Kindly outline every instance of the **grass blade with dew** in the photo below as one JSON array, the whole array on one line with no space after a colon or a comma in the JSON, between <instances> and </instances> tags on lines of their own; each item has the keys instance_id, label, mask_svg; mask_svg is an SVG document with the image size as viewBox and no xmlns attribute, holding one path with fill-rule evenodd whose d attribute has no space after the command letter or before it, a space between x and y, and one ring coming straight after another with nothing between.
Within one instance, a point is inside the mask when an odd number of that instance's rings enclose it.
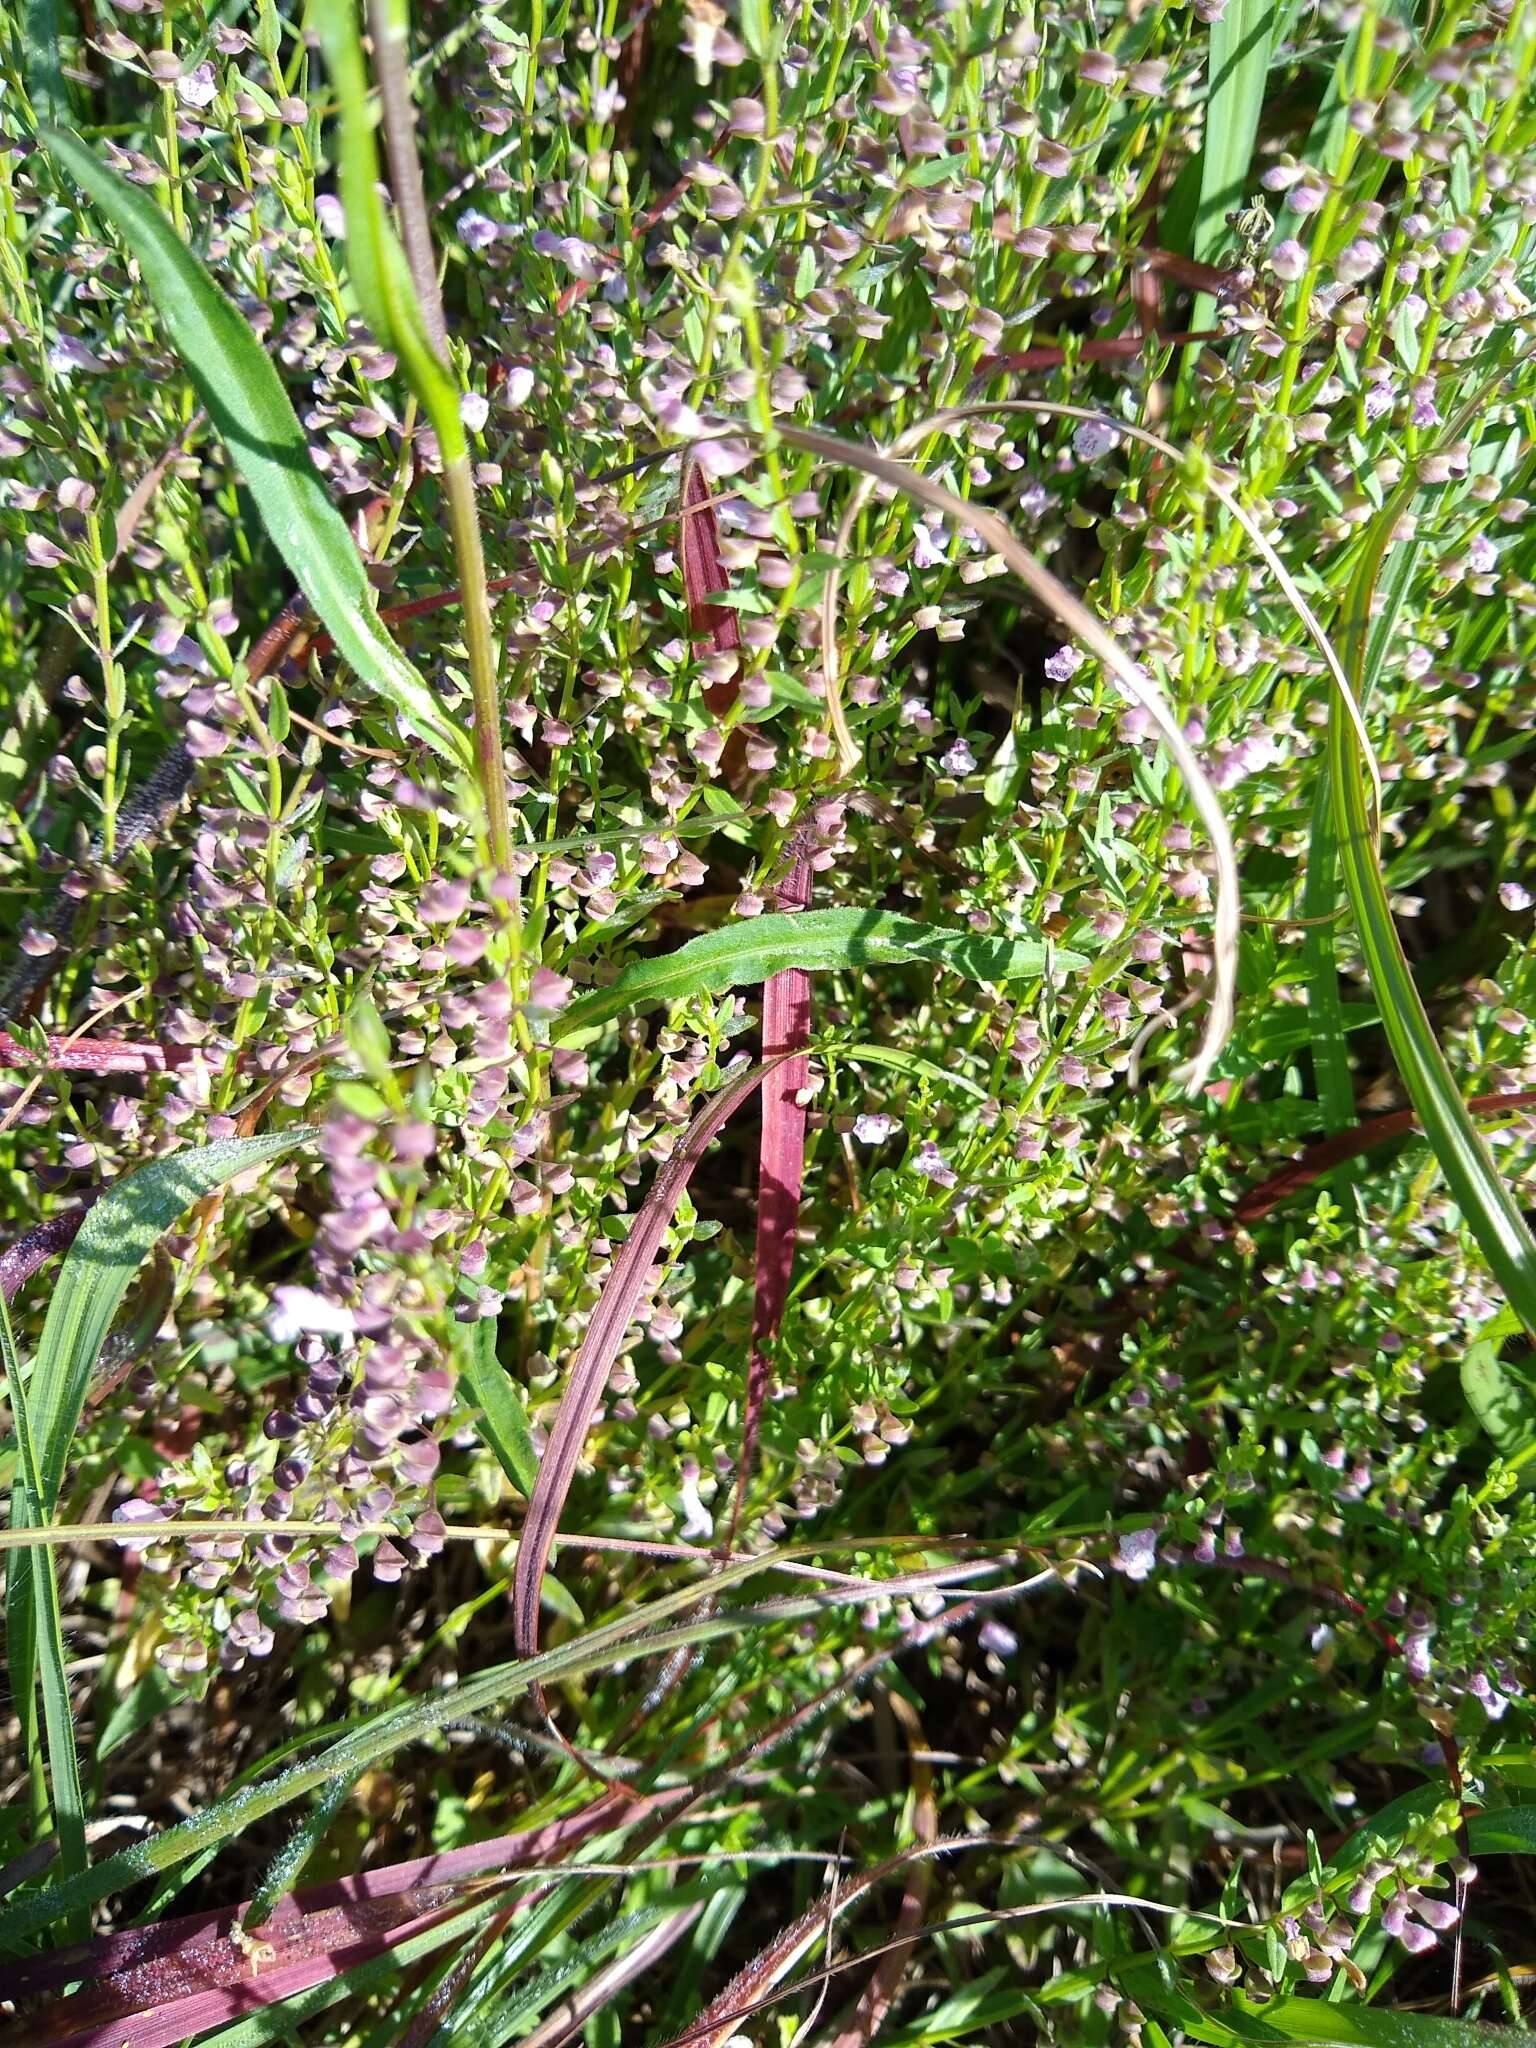
<instances>
[{"instance_id":1,"label":"grass blade with dew","mask_svg":"<svg viewBox=\"0 0 1536 2048\"><path fill-rule=\"evenodd\" d=\"M22 1405L17 1406L18 1430L25 1410L31 1452L29 1481L12 1495L12 1527L43 1527L52 1522L90 1380L114 1316L132 1279L159 1239L188 1207L241 1173L294 1149L310 1135L305 1130L262 1138L225 1141L172 1154L114 1182L85 1214L57 1279ZM7 1562L6 1629L13 1687L19 1698L30 1698L37 1675L37 1659L49 1656L48 1567L22 1549Z\"/></svg>"},{"instance_id":2,"label":"grass blade with dew","mask_svg":"<svg viewBox=\"0 0 1536 2048\"><path fill-rule=\"evenodd\" d=\"M914 1858L939 1854L945 1844L934 1840L904 1851L848 1879L840 1879L832 1890L793 1921L782 1927L712 2000L691 2025L668 2040L666 2048L722 2048L738 2030L741 2019L757 2010L800 1960L828 1937L837 1918L888 1876L907 1867ZM902 1957L909 1952L916 1930L899 1937Z\"/></svg>"},{"instance_id":3,"label":"grass blade with dew","mask_svg":"<svg viewBox=\"0 0 1536 2048\"><path fill-rule=\"evenodd\" d=\"M627 1951L597 1971L567 1997L566 2001L524 2038L523 2048L560 2048L578 2034L625 1988L659 1961L688 1933L705 1909L704 1902L694 1902L673 1913L639 1937Z\"/></svg>"},{"instance_id":4,"label":"grass blade with dew","mask_svg":"<svg viewBox=\"0 0 1536 2048\"><path fill-rule=\"evenodd\" d=\"M1191 252L1198 261L1212 261L1228 237L1227 214L1241 205L1252 159L1267 86L1269 65L1284 11L1279 0L1230 0L1210 28L1207 93L1198 195ZM1214 317L1215 301L1207 292L1196 296L1189 323L1193 330L1205 329Z\"/></svg>"},{"instance_id":5,"label":"grass blade with dew","mask_svg":"<svg viewBox=\"0 0 1536 2048\"><path fill-rule=\"evenodd\" d=\"M699 1620L674 1621L680 1615L787 1561L784 1555L771 1553L721 1567L703 1584L691 1581L553 1650L487 1668L450 1687L368 1716L318 1753L293 1764L275 1778L258 1780L153 1837L112 1854L73 1879L61 1879L0 1908L0 1954L16 1955L37 1932L67 1915L233 1841L253 1824L330 1784L340 1774L354 1775L469 1715L517 1700L544 1686L603 1670L640 1649L649 1657L739 1633L749 1620L793 1623L835 1604L861 1604L871 1596L867 1582L827 1586L813 1594L777 1599L770 1608L712 1610ZM790 1561L815 1553L816 1545L795 1546ZM756 1085L761 1069L747 1077Z\"/></svg>"},{"instance_id":6,"label":"grass blade with dew","mask_svg":"<svg viewBox=\"0 0 1536 2048\"><path fill-rule=\"evenodd\" d=\"M1013 570L1040 605L1103 662L1123 694L1148 714L1180 772L1211 843L1218 871L1213 939L1214 987L1202 1042L1184 1080L1191 1095L1201 1090L1230 1032L1235 1009L1240 900L1236 855L1217 793L1163 693L1086 606L1022 542L1000 514L972 504L899 460L901 452L920 445L940 424L1002 407L959 408L913 426L886 452L818 431L780 425L775 430L783 442L825 461L862 471L871 488L876 481L937 511L951 524L976 535ZM852 524L847 512L823 587L822 653L829 714L845 773L859 759L842 708L836 627L839 563L846 556ZM849 509L855 514L860 501L857 492Z\"/></svg>"},{"instance_id":7,"label":"grass blade with dew","mask_svg":"<svg viewBox=\"0 0 1536 2048\"><path fill-rule=\"evenodd\" d=\"M1327 757L1340 866L1366 966L1392 1055L1454 1201L1508 1302L1528 1333L1536 1337L1536 1245L1518 1199L1504 1180L1450 1070L1416 984L1394 920L1379 851L1379 808L1368 803L1358 732L1336 697L1329 718ZM1365 699L1388 649L1385 637L1368 631L1383 564L1416 483L1411 477L1376 517L1344 601L1355 698ZM1398 549L1413 549L1414 541L1398 541Z\"/></svg>"},{"instance_id":8,"label":"grass blade with dew","mask_svg":"<svg viewBox=\"0 0 1536 2048\"><path fill-rule=\"evenodd\" d=\"M73 132L45 126L39 133L58 166L82 189L118 231L136 260L157 314L260 513L263 525L309 603L362 683L389 704L447 762L460 769L469 766L465 737L447 725L432 692L380 623L361 555L311 460L306 436L274 367L246 321L146 193L122 179Z\"/></svg>"},{"instance_id":9,"label":"grass blade with dew","mask_svg":"<svg viewBox=\"0 0 1536 2048\"><path fill-rule=\"evenodd\" d=\"M774 975L788 970L829 971L865 966L935 964L975 981L996 982L1041 978L1055 970L1080 971L1088 964L1083 956L1039 938L1002 939L939 926L884 911L848 908L770 913L707 933L666 955L637 962L608 987L591 992L571 1004L551 1025L552 1036L563 1041L638 1006L767 982Z\"/></svg>"},{"instance_id":10,"label":"grass blade with dew","mask_svg":"<svg viewBox=\"0 0 1536 2048\"><path fill-rule=\"evenodd\" d=\"M222 1983L187 1988L174 1970L166 1970L167 1988L130 2015L81 2014L82 2024L65 2036L59 2048L172 2048L195 2039L292 2042L297 2021L308 2012L326 2007L358 1984L394 1980L404 1961L458 1937L493 1907L493 1901L466 1899L387 1926L342 1934L332 1946L278 1961L254 1943L248 1955L233 1941L226 1942L231 1964Z\"/></svg>"},{"instance_id":11,"label":"grass blade with dew","mask_svg":"<svg viewBox=\"0 0 1536 2048\"><path fill-rule=\"evenodd\" d=\"M692 1173L719 1130L759 1087L770 1070L765 1063L747 1070L716 1093L702 1108L659 1171L607 1276L564 1390L539 1470L518 1550L513 1587L513 1634L520 1655L530 1659L537 1653L540 1592L551 1548L593 1417L650 1274L652 1264Z\"/></svg>"},{"instance_id":12,"label":"grass blade with dew","mask_svg":"<svg viewBox=\"0 0 1536 2048\"><path fill-rule=\"evenodd\" d=\"M50 1514L54 1509L93 1366L126 1288L157 1242L187 1208L241 1174L294 1151L313 1136L307 1126L283 1133L246 1139L228 1139L172 1153L114 1181L86 1214L61 1270L44 1325L29 1386L43 1504Z\"/></svg>"},{"instance_id":13,"label":"grass blade with dew","mask_svg":"<svg viewBox=\"0 0 1536 2048\"><path fill-rule=\"evenodd\" d=\"M41 1686L48 1769L47 1782L63 1871L72 1877L86 1868L85 1806L76 1748L55 1563L52 1555L16 1554L8 1571L20 1566L16 1609L21 1651L11 1659L13 1683L19 1687L23 1673L35 1666ZM0 1295L0 1357L16 1433L19 1473L13 1482L12 1519L23 1525L40 1523L43 1513L35 1440L8 1307ZM35 1697L29 1682L26 1700L17 1700L25 1753L36 1770ZM82 1938L89 1930L89 1916L81 1911L68 1931L71 1938Z\"/></svg>"},{"instance_id":14,"label":"grass blade with dew","mask_svg":"<svg viewBox=\"0 0 1536 2048\"><path fill-rule=\"evenodd\" d=\"M331 1783L322 1788L311 1813L302 1818L275 1857L240 1920L240 1926L250 1935L265 1927L292 1889L354 1788L357 1779L340 1773Z\"/></svg>"},{"instance_id":15,"label":"grass blade with dew","mask_svg":"<svg viewBox=\"0 0 1536 2048\"><path fill-rule=\"evenodd\" d=\"M379 1866L290 1893L256 1923L257 1900L141 1924L94 1937L78 1946L39 1954L5 1970L6 1997L29 2003L74 1984L101 1986L114 2018L125 2019L155 2006L170 1964L182 1985L210 1990L247 1976L248 1965L234 1935L246 1922L257 1926L279 1959L341 1948L358 1929L399 1926L458 1888L517 1871L534 1876L596 1835L618 1832L656 1811L672 1810L689 1797L686 1786L662 1794L606 1794L563 1818L400 1863Z\"/></svg>"}]
</instances>

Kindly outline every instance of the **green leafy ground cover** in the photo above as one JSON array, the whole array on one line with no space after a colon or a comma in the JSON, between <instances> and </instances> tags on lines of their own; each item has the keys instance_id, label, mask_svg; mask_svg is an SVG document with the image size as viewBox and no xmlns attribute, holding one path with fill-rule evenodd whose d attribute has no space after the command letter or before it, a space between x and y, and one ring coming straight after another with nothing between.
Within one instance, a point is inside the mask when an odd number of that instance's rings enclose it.
<instances>
[{"instance_id":1,"label":"green leafy ground cover","mask_svg":"<svg viewBox=\"0 0 1536 2048\"><path fill-rule=\"evenodd\" d=\"M1499 5L1068 4L439 6L101 5L35 0L0 21L0 1058L7 1689L0 1792L0 1994L29 2042L623 2043L1360 2041L1368 2048L1514 2048L1528 1995L1536 1769L1527 1697L1536 1424L1531 921L1536 12Z\"/></svg>"}]
</instances>

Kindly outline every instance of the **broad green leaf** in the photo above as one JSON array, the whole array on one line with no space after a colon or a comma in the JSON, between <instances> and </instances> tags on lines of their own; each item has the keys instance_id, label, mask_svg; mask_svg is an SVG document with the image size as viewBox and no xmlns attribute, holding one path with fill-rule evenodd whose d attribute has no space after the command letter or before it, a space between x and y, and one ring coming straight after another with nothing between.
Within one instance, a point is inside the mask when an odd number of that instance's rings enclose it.
<instances>
[{"instance_id":1,"label":"broad green leaf","mask_svg":"<svg viewBox=\"0 0 1536 2048\"><path fill-rule=\"evenodd\" d=\"M1523 1805L1492 1811L1483 1811L1470 1816L1468 1822L1468 1841L1473 1858L1501 1854L1536 1855L1536 1805Z\"/></svg>"},{"instance_id":2,"label":"broad green leaf","mask_svg":"<svg viewBox=\"0 0 1536 2048\"><path fill-rule=\"evenodd\" d=\"M1354 1831L1330 1860L1330 1869L1337 1876L1353 1872L1375 1857L1392 1854L1416 1825L1444 1807L1454 1814L1444 1787L1431 1784L1416 1787L1387 1803Z\"/></svg>"},{"instance_id":3,"label":"broad green leaf","mask_svg":"<svg viewBox=\"0 0 1536 2048\"><path fill-rule=\"evenodd\" d=\"M62 62L66 35L73 35L72 13L60 0L23 0L21 17L26 61L26 84L35 120L67 121L71 114L70 93Z\"/></svg>"},{"instance_id":4,"label":"broad green leaf","mask_svg":"<svg viewBox=\"0 0 1536 2048\"><path fill-rule=\"evenodd\" d=\"M149 196L117 175L73 132L45 125L39 132L53 157L117 229L137 261L147 290L172 343L254 500L268 534L315 612L362 683L379 693L450 764L465 769L471 758L466 738L447 723L425 681L399 651L378 617L362 558L310 458L303 429L271 362L239 310L219 289Z\"/></svg>"},{"instance_id":5,"label":"broad green leaf","mask_svg":"<svg viewBox=\"0 0 1536 2048\"><path fill-rule=\"evenodd\" d=\"M534 1447L528 1417L520 1392L497 1357L495 1321L485 1320L476 1324L462 1351L461 1362L465 1380L480 1410L485 1437L509 1481L526 1498L531 1497L538 1477L538 1457Z\"/></svg>"},{"instance_id":6,"label":"broad green leaf","mask_svg":"<svg viewBox=\"0 0 1536 2048\"><path fill-rule=\"evenodd\" d=\"M1261 2007L1263 2022L1292 2041L1326 2044L1357 2044L1357 2048L1536 2048L1536 2035L1524 2030L1355 2004L1336 2004L1326 1999L1291 1997Z\"/></svg>"},{"instance_id":7,"label":"broad green leaf","mask_svg":"<svg viewBox=\"0 0 1536 2048\"><path fill-rule=\"evenodd\" d=\"M453 376L434 349L403 248L386 214L380 191L380 170L375 134L377 113L371 98L353 0L311 0L311 13L335 88L340 111L339 179L346 226L348 271L361 309L377 341L395 351L407 379L430 418L446 463L465 458L468 445L459 410L459 394Z\"/></svg>"},{"instance_id":8,"label":"broad green leaf","mask_svg":"<svg viewBox=\"0 0 1536 2048\"><path fill-rule=\"evenodd\" d=\"M1036 938L1005 939L937 926L881 910L836 909L762 915L703 935L671 953L631 965L612 986L591 993L571 1005L556 1022L553 1035L564 1038L596 1026L632 1008L762 983L783 969L825 970L934 963L975 981L998 982L1039 978L1058 969L1079 972L1089 965L1083 956Z\"/></svg>"},{"instance_id":9,"label":"broad green leaf","mask_svg":"<svg viewBox=\"0 0 1536 2048\"><path fill-rule=\"evenodd\" d=\"M263 1137L224 1140L170 1154L115 1181L89 1211L58 1274L28 1387L43 1507L51 1514L55 1506L91 1375L112 1320L132 1278L162 1236L189 1207L240 1174L296 1149L311 1136L308 1127Z\"/></svg>"},{"instance_id":10,"label":"broad green leaf","mask_svg":"<svg viewBox=\"0 0 1536 2048\"><path fill-rule=\"evenodd\" d=\"M23 1388L9 1349L6 1362L17 1426L21 1481L12 1491L12 1525L19 1529L44 1527L52 1521L91 1375L119 1305L136 1271L183 1210L239 1173L293 1149L309 1134L304 1130L262 1138L224 1141L159 1159L114 1183L88 1213L59 1272L28 1384ZM6 1582L6 1634L12 1685L19 1700L30 1701L40 1668L54 1793L67 1869L84 1861L83 1815L64 1668L62 1636L51 1556L20 1549L9 1558ZM81 1824L77 1846L73 1839L72 1804Z\"/></svg>"},{"instance_id":11,"label":"broad green leaf","mask_svg":"<svg viewBox=\"0 0 1536 2048\"><path fill-rule=\"evenodd\" d=\"M1500 1359L1503 1342L1521 1327L1513 1312L1506 1310L1485 1325L1467 1349L1460 1367L1461 1384L1471 1411L1495 1447L1505 1458L1513 1460L1536 1444L1536 1392L1527 1376Z\"/></svg>"}]
</instances>

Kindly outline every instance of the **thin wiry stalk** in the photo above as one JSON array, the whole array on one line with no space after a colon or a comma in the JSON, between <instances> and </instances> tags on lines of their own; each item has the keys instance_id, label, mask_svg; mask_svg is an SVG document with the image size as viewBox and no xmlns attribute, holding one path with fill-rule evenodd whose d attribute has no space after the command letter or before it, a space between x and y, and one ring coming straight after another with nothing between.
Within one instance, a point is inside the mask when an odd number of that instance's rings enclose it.
<instances>
[{"instance_id":1,"label":"thin wiry stalk","mask_svg":"<svg viewBox=\"0 0 1536 2048\"><path fill-rule=\"evenodd\" d=\"M904 1694L888 1687L884 1702L901 1728L909 1758L914 1846L928 1848L939 1838L938 1803L923 1730L914 1707ZM910 1946L895 1945L882 1956L852 2011L838 2032L830 2048L865 2048L875 2038L894 2004L910 1954ZM914 1859L908 1871L896 1925L897 1936L910 1935L914 1944L923 1924L932 1883L933 1862L921 1854Z\"/></svg>"},{"instance_id":2,"label":"thin wiry stalk","mask_svg":"<svg viewBox=\"0 0 1536 2048\"><path fill-rule=\"evenodd\" d=\"M449 343L416 141L414 111L407 58L409 21L405 0L367 0L367 17L372 46L373 69L380 96L384 140L397 221L425 325L435 352L446 362L449 358Z\"/></svg>"},{"instance_id":3,"label":"thin wiry stalk","mask_svg":"<svg viewBox=\"0 0 1536 2048\"><path fill-rule=\"evenodd\" d=\"M1380 778L1357 697L1330 639L1272 543L1224 480L1207 468L1201 480L1240 527L1270 569L1285 596L1322 655L1337 695L1356 737L1371 787L1373 817L1380 818ZM1101 424L1181 464L1187 458L1180 449L1160 435L1096 408L1055 401L1019 399L984 402L947 409L915 423L893 443L887 455L896 459L937 433L976 418L1014 414L1070 418ZM843 708L836 633L841 564L850 549L853 526L878 477L868 468L845 509L824 586L821 615L823 660L830 721L846 773L858 757ZM1216 953L1217 991L1203 1046L1188 1079L1192 1092L1200 1085L1212 1064L1231 1022L1230 996L1223 1000L1223 978L1235 978L1237 935L1237 880L1234 862L1228 888L1222 849L1232 852L1223 819L1212 835L1218 858ZM1113 661L1100 641L1114 645L1093 620L1098 640L1060 609L1051 591L1067 597L1084 619L1093 618L1039 563L1029 575L1014 555L994 538L994 547L1060 620L1098 653L1124 687L1130 682L1121 657ZM1199 765L1193 780L1174 743L1172 714L1136 696L1157 720L1209 828L1221 810ZM987 539L976 519L1004 526L995 514L980 512L969 523ZM921 498L916 478L907 486ZM1202 782L1210 802L1202 801Z\"/></svg>"},{"instance_id":4,"label":"thin wiry stalk","mask_svg":"<svg viewBox=\"0 0 1536 2048\"><path fill-rule=\"evenodd\" d=\"M511 826L501 728L500 685L491 621L483 546L471 463L467 453L445 463L443 477L463 606L464 632L473 700L477 778L486 813L487 837L492 864L504 873L511 865Z\"/></svg>"},{"instance_id":5,"label":"thin wiry stalk","mask_svg":"<svg viewBox=\"0 0 1536 2048\"><path fill-rule=\"evenodd\" d=\"M484 811L488 851L494 867L505 873L511 864L511 828L502 740L498 664L491 624L488 586L471 457L456 404L450 352L418 154L406 56L409 14L404 0L369 0L368 10L393 199L419 319L437 366L417 363L423 386L418 392L435 429L443 457L443 483L460 590L473 705L476 778ZM358 67L349 18L346 35L336 32L331 51L350 67L343 76L354 78ZM390 269L386 258L375 281L387 301ZM350 110L354 122L362 118L354 91ZM357 144L371 154L371 138L363 131ZM403 348L403 333L393 337Z\"/></svg>"},{"instance_id":6,"label":"thin wiry stalk","mask_svg":"<svg viewBox=\"0 0 1536 2048\"><path fill-rule=\"evenodd\" d=\"M1190 1094L1201 1091L1228 1037L1234 1019L1240 914L1240 889L1235 850L1216 791L1165 696L1095 616L1021 541L1001 515L970 503L928 477L907 468L895 454L815 430L782 425L775 430L783 441L822 460L863 471L867 477L929 506L954 525L973 532L1010 567L1045 609L1098 656L1131 702L1148 713L1181 774L1212 845L1217 871L1213 945L1215 985L1201 1044L1184 1077ZM829 708L844 773L850 773L860 757L842 716L837 686L836 601L840 582L836 558L826 573L822 618L823 659ZM922 439L932 428L925 422L898 439L897 451Z\"/></svg>"},{"instance_id":7,"label":"thin wiry stalk","mask_svg":"<svg viewBox=\"0 0 1536 2048\"><path fill-rule=\"evenodd\" d=\"M612 1266L569 1377L544 1455L518 1552L513 1599L514 1639L521 1657L537 1652L539 1600L545 1568L591 1421L666 1230L689 1179L705 1149L732 1114L755 1093L770 1068L762 1064L738 1076L707 1103L664 1164Z\"/></svg>"},{"instance_id":8,"label":"thin wiry stalk","mask_svg":"<svg viewBox=\"0 0 1536 2048\"><path fill-rule=\"evenodd\" d=\"M953 1914L787 1982L778 1981L805 1952L824 1923L825 1905L820 1903L780 1935L691 2026L668 2040L664 2048L691 2048L700 2043L722 2048L742 2022L818 1984L895 1952L906 1953L923 1934L953 1933L971 1927L991 1926L1070 1910L1103 1908L1190 1918L1221 1929L1248 1924L1122 1893L1099 1892L972 1913ZM972 1846L972 1839L961 1835L910 1848L868 1872L840 1891L839 1906L845 1909L887 1876L916 1857L945 1855ZM758 1982L775 1986L759 1994Z\"/></svg>"}]
</instances>

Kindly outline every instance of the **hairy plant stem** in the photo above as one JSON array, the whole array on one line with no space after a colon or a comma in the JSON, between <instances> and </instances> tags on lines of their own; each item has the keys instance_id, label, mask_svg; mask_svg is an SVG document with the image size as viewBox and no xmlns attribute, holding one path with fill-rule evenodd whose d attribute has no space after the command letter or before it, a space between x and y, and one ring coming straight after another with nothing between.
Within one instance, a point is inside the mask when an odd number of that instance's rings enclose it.
<instances>
[{"instance_id":1,"label":"hairy plant stem","mask_svg":"<svg viewBox=\"0 0 1536 2048\"><path fill-rule=\"evenodd\" d=\"M445 363L449 360L449 344L416 141L415 120L407 62L408 14L405 0L367 0L367 18L382 112L382 127L391 188L402 240L428 334L434 350Z\"/></svg>"},{"instance_id":2,"label":"hairy plant stem","mask_svg":"<svg viewBox=\"0 0 1536 2048\"><path fill-rule=\"evenodd\" d=\"M511 864L511 833L501 732L500 696L483 550L471 464L467 452L445 462L443 477L463 606L463 622L473 700L477 776L484 808L491 862L500 872L508 872Z\"/></svg>"}]
</instances>

